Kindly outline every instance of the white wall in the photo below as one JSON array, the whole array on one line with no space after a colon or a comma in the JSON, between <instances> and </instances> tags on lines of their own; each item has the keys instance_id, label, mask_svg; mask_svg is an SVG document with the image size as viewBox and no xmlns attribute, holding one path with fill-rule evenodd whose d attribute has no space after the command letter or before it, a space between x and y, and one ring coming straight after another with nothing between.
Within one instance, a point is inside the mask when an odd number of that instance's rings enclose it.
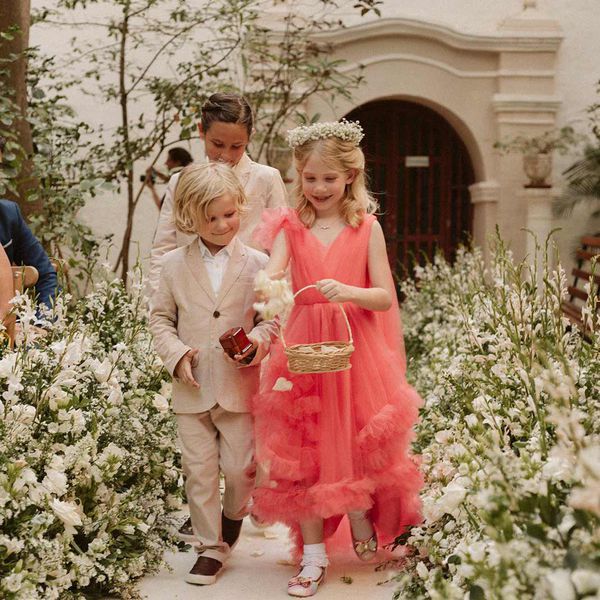
<instances>
[{"instance_id":1,"label":"white wall","mask_svg":"<svg viewBox=\"0 0 600 600\"><path fill-rule=\"evenodd\" d=\"M538 0L538 9L560 22L565 38L559 50L556 81L558 95L564 100L556 119L559 125L571 123L585 129L587 121L585 109L597 100L596 83L600 78L600 37L597 32L600 21L600 3L596 0ZM503 20L520 12L522 7L521 0L398 0L385 0L382 10L382 17L397 17L423 20L442 24L464 32L483 34L495 33ZM82 218L100 233L114 232L120 240L125 215L124 201L116 194L98 198L82 212ZM68 60L70 35L62 28L45 26L32 28L32 43L40 46L42 50L56 55L62 61ZM138 209L133 236L143 257L148 254L158 214L149 195L146 191L144 201ZM104 122L109 130L115 124L118 113L98 104L93 99L74 93L71 101L83 118L95 122ZM566 254L574 239L589 229L587 211L579 210L569 220L557 220L556 224L566 228L559 236L561 254ZM556 173L560 172L574 160L574 156L556 157ZM202 145L196 143L191 146L192 154L199 159ZM352 13L353 0L347 0L346 8L342 11L346 16ZM43 0L33 0L34 7L53 4ZM362 22L355 15L347 19L348 25ZM90 17L92 13L88 10L74 17ZM90 27L85 36L94 36L95 29ZM101 10L105 12L109 10L103 4Z\"/></svg>"}]
</instances>

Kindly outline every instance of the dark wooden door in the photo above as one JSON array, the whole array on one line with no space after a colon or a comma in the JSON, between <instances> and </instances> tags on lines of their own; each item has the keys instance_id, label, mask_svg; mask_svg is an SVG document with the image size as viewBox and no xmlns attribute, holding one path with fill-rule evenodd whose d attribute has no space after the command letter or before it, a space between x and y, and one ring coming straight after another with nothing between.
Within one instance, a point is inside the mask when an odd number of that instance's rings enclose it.
<instances>
[{"instance_id":1,"label":"dark wooden door","mask_svg":"<svg viewBox=\"0 0 600 600\"><path fill-rule=\"evenodd\" d=\"M434 256L437 249L441 250L448 260L452 260L457 246L468 239L472 230L472 208L468 188L474 181L473 167L465 145L449 123L440 115L427 107L411 102L390 100L373 102L357 108L346 117L350 120L359 120L365 131L363 142L371 188L380 204L380 220L385 234L389 259L393 270L400 276L410 273L416 261L421 264Z\"/></svg>"}]
</instances>

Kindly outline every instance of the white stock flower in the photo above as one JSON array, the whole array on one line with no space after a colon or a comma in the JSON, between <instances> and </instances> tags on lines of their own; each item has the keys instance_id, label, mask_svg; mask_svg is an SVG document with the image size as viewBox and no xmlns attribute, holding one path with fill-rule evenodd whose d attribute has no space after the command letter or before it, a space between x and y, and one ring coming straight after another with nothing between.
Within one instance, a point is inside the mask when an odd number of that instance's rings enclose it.
<instances>
[{"instance_id":1,"label":"white stock flower","mask_svg":"<svg viewBox=\"0 0 600 600\"><path fill-rule=\"evenodd\" d=\"M160 412L166 412L169 408L169 403L167 399L161 394L155 392L152 402L153 407Z\"/></svg>"},{"instance_id":2,"label":"white stock flower","mask_svg":"<svg viewBox=\"0 0 600 600\"><path fill-rule=\"evenodd\" d=\"M17 353L6 353L0 360L0 379L6 379L15 372L16 368Z\"/></svg>"},{"instance_id":3,"label":"white stock flower","mask_svg":"<svg viewBox=\"0 0 600 600\"><path fill-rule=\"evenodd\" d=\"M54 513L63 523L67 534L74 535L76 532L76 527L83 525L80 513L80 509L75 503L61 501L57 499L53 499L50 504L50 506Z\"/></svg>"},{"instance_id":4,"label":"white stock flower","mask_svg":"<svg viewBox=\"0 0 600 600\"><path fill-rule=\"evenodd\" d=\"M443 430L436 432L435 436L435 440L440 444L443 445L447 444L450 439L452 439L452 432L453 431L445 429L447 430Z\"/></svg>"},{"instance_id":5,"label":"white stock flower","mask_svg":"<svg viewBox=\"0 0 600 600\"><path fill-rule=\"evenodd\" d=\"M58 496L62 496L67 492L68 486L68 480L66 475L62 472L47 467L46 471L46 475L42 481L42 486L50 493Z\"/></svg>"},{"instance_id":6,"label":"white stock flower","mask_svg":"<svg viewBox=\"0 0 600 600\"><path fill-rule=\"evenodd\" d=\"M565 569L558 569L546 574L546 578L549 584L549 591L553 600L576 600L576 593L570 578L570 572Z\"/></svg>"},{"instance_id":7,"label":"white stock flower","mask_svg":"<svg viewBox=\"0 0 600 600\"><path fill-rule=\"evenodd\" d=\"M36 409L34 406L23 404L11 406L11 409L14 420L23 424L28 425L32 424L35 418L36 414Z\"/></svg>"},{"instance_id":8,"label":"white stock flower","mask_svg":"<svg viewBox=\"0 0 600 600\"><path fill-rule=\"evenodd\" d=\"M113 387L110 392L107 399L108 403L114 406L118 406L122 405L123 401L123 395L121 391L120 387Z\"/></svg>"},{"instance_id":9,"label":"white stock flower","mask_svg":"<svg viewBox=\"0 0 600 600\"><path fill-rule=\"evenodd\" d=\"M106 383L108 380L112 370L113 366L108 359L105 359L101 362L97 360L92 360L90 363L90 367L96 378L99 383Z\"/></svg>"},{"instance_id":10,"label":"white stock flower","mask_svg":"<svg viewBox=\"0 0 600 600\"><path fill-rule=\"evenodd\" d=\"M417 573L421 579L425 580L427 579L429 575L429 571L425 565L422 561L418 561L420 562L417 562L416 569Z\"/></svg>"},{"instance_id":11,"label":"white stock flower","mask_svg":"<svg viewBox=\"0 0 600 600\"><path fill-rule=\"evenodd\" d=\"M600 572L582 569L577 569L571 574L571 579L576 589L578 594L582 595L591 594L598 594L600 591Z\"/></svg>"},{"instance_id":12,"label":"white stock flower","mask_svg":"<svg viewBox=\"0 0 600 600\"><path fill-rule=\"evenodd\" d=\"M442 497L438 500L439 508L442 512L442 514L454 514L454 511L458 508L465 498L467 491L463 484L465 482L460 480L464 478L459 478L449 483L444 489Z\"/></svg>"},{"instance_id":13,"label":"white stock flower","mask_svg":"<svg viewBox=\"0 0 600 600\"><path fill-rule=\"evenodd\" d=\"M473 428L477 426L478 424L478 420L475 414L469 414L465 416L465 421L467 425L469 428Z\"/></svg>"}]
</instances>

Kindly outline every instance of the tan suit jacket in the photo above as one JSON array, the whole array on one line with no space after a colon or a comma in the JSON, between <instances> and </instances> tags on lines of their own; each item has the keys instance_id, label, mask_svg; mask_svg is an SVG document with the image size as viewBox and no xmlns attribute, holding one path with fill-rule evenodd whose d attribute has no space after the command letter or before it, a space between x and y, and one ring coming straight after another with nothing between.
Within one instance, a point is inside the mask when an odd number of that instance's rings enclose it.
<instances>
[{"instance_id":1,"label":"tan suit jacket","mask_svg":"<svg viewBox=\"0 0 600 600\"><path fill-rule=\"evenodd\" d=\"M243 215L238 235L242 242L252 247L258 247L252 240L252 235L261 218L264 209L287 205L287 192L279 171L274 168L254 162L245 154L233 169L243 188L248 199L247 209ZM176 173L170 179L167 187L151 252L150 263L150 270L148 276L148 296L157 290L163 256L168 252L176 248L184 246L194 238L177 230L173 218L175 190L180 174Z\"/></svg>"},{"instance_id":2,"label":"tan suit jacket","mask_svg":"<svg viewBox=\"0 0 600 600\"><path fill-rule=\"evenodd\" d=\"M229 328L240 326L267 348L276 332L276 325L268 320L255 325L254 294L254 280L256 273L266 265L268 258L265 254L249 247L236 238L219 292L215 297L196 237L191 243L166 255L161 272L158 290L151 299L150 326L157 352L171 375L180 359L192 348L200 349L198 363L193 369L194 377L200 386L199 390L174 379L172 395L174 413L195 413L207 411L217 404L230 412L248 412L247 401L258 389L260 365L240 368L226 360L218 338Z\"/></svg>"}]
</instances>

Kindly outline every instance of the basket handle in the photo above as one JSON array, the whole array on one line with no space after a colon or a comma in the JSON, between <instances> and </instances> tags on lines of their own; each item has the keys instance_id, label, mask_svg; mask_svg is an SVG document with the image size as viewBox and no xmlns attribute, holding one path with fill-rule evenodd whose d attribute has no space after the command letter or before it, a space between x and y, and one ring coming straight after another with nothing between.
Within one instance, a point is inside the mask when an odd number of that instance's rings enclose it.
<instances>
[{"instance_id":1,"label":"basket handle","mask_svg":"<svg viewBox=\"0 0 600 600\"><path fill-rule=\"evenodd\" d=\"M349 339L349 343L353 345L353 336L352 331L346 312L343 307L342 303L336 303L340 309L346 325L348 333ZM308 289L313 288L317 288L316 284L310 284L300 289L294 293L294 299L302 292ZM283 327L280 327L279 331L279 335L282 342L283 347L287 348L283 333Z\"/></svg>"}]
</instances>

